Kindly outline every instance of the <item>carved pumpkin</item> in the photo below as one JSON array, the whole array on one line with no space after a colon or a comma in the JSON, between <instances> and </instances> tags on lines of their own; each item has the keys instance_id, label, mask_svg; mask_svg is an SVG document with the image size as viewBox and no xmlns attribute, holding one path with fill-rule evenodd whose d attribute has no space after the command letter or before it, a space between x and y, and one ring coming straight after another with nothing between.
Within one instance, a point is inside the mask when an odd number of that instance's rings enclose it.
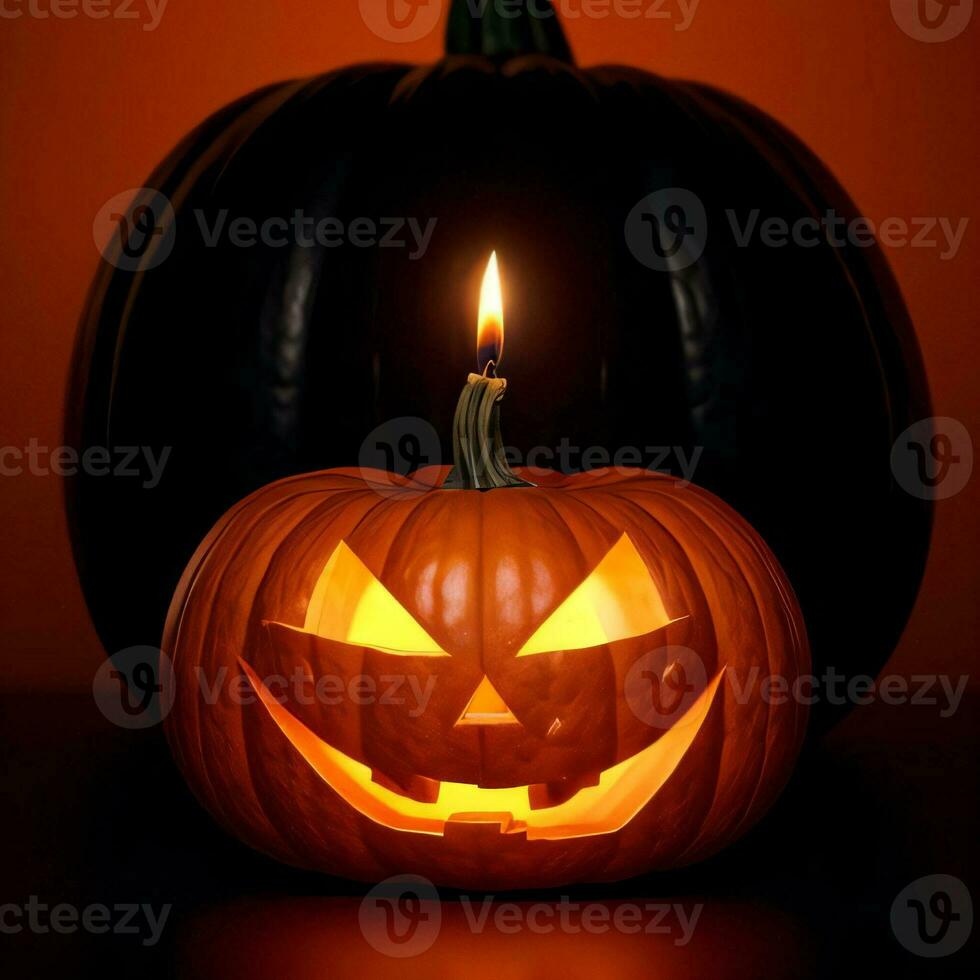
<instances>
[{"instance_id":1,"label":"carved pumpkin","mask_svg":"<svg viewBox=\"0 0 980 980\"><path fill-rule=\"evenodd\" d=\"M808 620L818 673L832 663L841 674L873 674L889 655L910 610L924 563L931 505L902 493L893 480L888 455L898 433L930 412L915 338L901 297L878 247L765 247L756 235L739 247L727 211L733 208L740 228L757 218L854 217L857 208L813 153L759 109L715 89L622 67L578 68L546 1L500 4L453 0L445 58L434 65L366 65L269 86L223 108L186 138L147 181L173 204L173 251L160 266L133 271L102 264L80 332L69 411L70 445L171 447L160 483L148 492L137 478L78 475L68 494L80 579L107 650L157 641L174 585L200 539L227 508L255 489L289 474L357 464L363 436L388 419L418 415L446 433L455 382L472 360L459 328L470 276L492 246L505 250L513 270L511 316L526 355L510 372L524 392L548 385L551 404L514 406L507 431L514 447L635 447L629 465L672 467L695 458L694 480L734 505L764 536L789 574ZM688 268L657 272L634 258L623 235L626 218L645 196L669 187L690 189L704 204L708 230L704 254ZM237 246L227 233L235 219L290 219L297 209L309 218L372 219L438 220L424 257L412 262L413 240L403 224L400 248L365 248L339 235L340 243ZM861 611L840 643L839 596L861 593ZM815 471L842 473L846 489L829 494Z\"/></svg>"},{"instance_id":2,"label":"carved pumpkin","mask_svg":"<svg viewBox=\"0 0 980 980\"><path fill-rule=\"evenodd\" d=\"M727 505L702 489L642 470L600 471L569 477L535 471L536 486L488 490L423 489L418 481L385 473L337 469L284 480L261 489L231 510L206 538L183 576L168 617L164 647L174 658L176 699L166 727L176 757L196 794L221 823L249 844L288 863L369 881L409 871L452 886L505 888L617 879L700 860L740 835L768 808L788 776L803 738L807 709L792 699L763 699L760 685L772 674L790 684L810 665L803 620L787 580L759 535Z\"/></svg>"}]
</instances>

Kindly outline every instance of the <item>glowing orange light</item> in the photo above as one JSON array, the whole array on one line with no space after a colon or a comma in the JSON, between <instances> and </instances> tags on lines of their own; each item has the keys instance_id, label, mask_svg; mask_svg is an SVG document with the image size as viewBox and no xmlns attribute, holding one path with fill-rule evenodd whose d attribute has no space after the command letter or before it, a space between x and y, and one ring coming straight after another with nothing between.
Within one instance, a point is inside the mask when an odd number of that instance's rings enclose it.
<instances>
[{"instance_id":1,"label":"glowing orange light","mask_svg":"<svg viewBox=\"0 0 980 980\"><path fill-rule=\"evenodd\" d=\"M492 375L501 358L504 338L503 305L500 279L496 254L495 250L491 255L482 282L479 309L477 341L478 368L481 373L487 372Z\"/></svg>"},{"instance_id":2,"label":"glowing orange light","mask_svg":"<svg viewBox=\"0 0 980 980\"><path fill-rule=\"evenodd\" d=\"M517 657L562 650L583 649L643 635L678 621L668 614L660 594L635 546L625 532L593 571L544 621L518 652Z\"/></svg>"},{"instance_id":3,"label":"glowing orange light","mask_svg":"<svg viewBox=\"0 0 980 980\"><path fill-rule=\"evenodd\" d=\"M394 654L417 656L448 656L342 540L333 552L318 580L308 606L303 630L336 641L375 649Z\"/></svg>"},{"instance_id":4,"label":"glowing orange light","mask_svg":"<svg viewBox=\"0 0 980 980\"><path fill-rule=\"evenodd\" d=\"M556 840L613 833L627 824L646 806L676 770L704 726L725 673L722 669L673 726L652 744L600 773L598 784L583 788L563 803L545 808L532 807L529 785L487 789L474 784L440 781L435 801L420 801L396 792L372 779L372 770L323 740L280 703L248 663L239 657L240 666L275 723L323 781L369 819L390 829L442 836L449 822L497 824L502 834L525 834L528 840Z\"/></svg>"}]
</instances>

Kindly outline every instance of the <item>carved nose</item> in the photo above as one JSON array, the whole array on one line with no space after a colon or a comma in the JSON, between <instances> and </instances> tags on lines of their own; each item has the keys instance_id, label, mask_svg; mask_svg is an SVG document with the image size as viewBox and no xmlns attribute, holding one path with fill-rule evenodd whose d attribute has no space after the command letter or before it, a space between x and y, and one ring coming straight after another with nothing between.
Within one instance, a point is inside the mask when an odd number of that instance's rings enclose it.
<instances>
[{"instance_id":1,"label":"carved nose","mask_svg":"<svg viewBox=\"0 0 980 980\"><path fill-rule=\"evenodd\" d=\"M484 675L456 723L457 727L467 725L519 725L520 723L513 714L501 696L493 686L486 675Z\"/></svg>"}]
</instances>

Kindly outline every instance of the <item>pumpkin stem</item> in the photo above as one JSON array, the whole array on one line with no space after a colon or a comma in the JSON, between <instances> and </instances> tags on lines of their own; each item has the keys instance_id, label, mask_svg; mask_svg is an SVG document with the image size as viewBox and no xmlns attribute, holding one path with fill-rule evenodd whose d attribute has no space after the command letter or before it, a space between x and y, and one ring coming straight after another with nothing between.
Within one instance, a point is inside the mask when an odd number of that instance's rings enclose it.
<instances>
[{"instance_id":1,"label":"pumpkin stem","mask_svg":"<svg viewBox=\"0 0 980 980\"><path fill-rule=\"evenodd\" d=\"M457 405L453 425L453 445L454 467L443 485L443 489L470 489L487 490L496 488L534 486L516 475L507 463L500 433L499 406L506 389L506 380L492 376L491 361L484 375L470 374Z\"/></svg>"},{"instance_id":2,"label":"pumpkin stem","mask_svg":"<svg viewBox=\"0 0 980 980\"><path fill-rule=\"evenodd\" d=\"M549 0L453 0L447 24L446 39L446 53L451 54L476 54L502 59L533 53L543 54L570 64L575 62L555 10Z\"/></svg>"}]
</instances>

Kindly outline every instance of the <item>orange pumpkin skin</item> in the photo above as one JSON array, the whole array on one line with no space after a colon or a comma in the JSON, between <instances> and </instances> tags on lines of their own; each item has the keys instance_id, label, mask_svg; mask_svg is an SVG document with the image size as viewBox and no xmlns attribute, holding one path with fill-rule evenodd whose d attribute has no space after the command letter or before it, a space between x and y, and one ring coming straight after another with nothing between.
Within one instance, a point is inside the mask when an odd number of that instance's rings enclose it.
<instances>
[{"instance_id":1,"label":"orange pumpkin skin","mask_svg":"<svg viewBox=\"0 0 980 980\"><path fill-rule=\"evenodd\" d=\"M188 565L170 608L162 649L173 659L175 699L165 727L175 758L196 795L221 824L250 845L289 864L371 882L398 873L418 873L438 884L477 888L545 887L580 881L609 881L701 860L737 838L767 810L788 778L804 734L807 708L794 696L763 698L764 680L772 674L791 688L810 663L804 624L789 583L760 536L728 506L701 488L643 470L600 470L572 476L523 472L537 487L486 491L421 489L417 480L352 469L319 472L275 482L246 498L220 520ZM624 695L642 657L664 647L693 650L703 668L702 689L719 677L699 728L664 783L623 827L610 832L535 840L491 822L449 821L440 835L392 828L368 817L329 784L289 740L255 692L254 678L328 677L349 693L351 679L369 678L376 697L297 697L283 686L283 706L319 739L372 770L381 784L417 799L431 799L435 780L488 787L565 786L567 797L675 730L650 724ZM671 620L657 631L584 648L516 655L526 641L582 582L625 533L638 552ZM326 563L343 541L448 656L405 656L303 632L307 609ZM507 704L519 725L457 725L484 676ZM432 691L423 711L409 694L411 681ZM400 675L403 704L382 695Z\"/></svg>"}]
</instances>

